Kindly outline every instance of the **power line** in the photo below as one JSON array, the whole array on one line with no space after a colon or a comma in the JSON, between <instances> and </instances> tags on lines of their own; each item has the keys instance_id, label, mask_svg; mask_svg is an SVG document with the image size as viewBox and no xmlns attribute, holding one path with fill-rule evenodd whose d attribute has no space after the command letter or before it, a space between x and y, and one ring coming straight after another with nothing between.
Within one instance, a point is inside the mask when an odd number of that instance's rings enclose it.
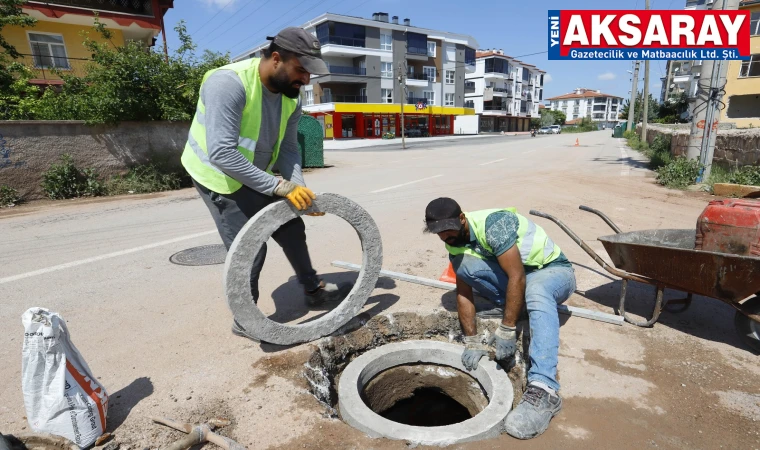
<instances>
[{"instance_id":1,"label":"power line","mask_svg":"<svg viewBox=\"0 0 760 450\"><path fill-rule=\"evenodd\" d=\"M207 45L216 40L223 35L229 32L236 26L255 13L259 10L264 6L273 0L265 0L259 7L255 9L250 13L231 25L226 30L219 34L218 34L204 45ZM199 39L199 41L203 39L212 34L221 27L226 24L223 22L215 28L205 35ZM249 3L250 6L255 3Z\"/></svg>"},{"instance_id":2,"label":"power line","mask_svg":"<svg viewBox=\"0 0 760 450\"><path fill-rule=\"evenodd\" d=\"M220 10L209 19L205 22L196 30L194 30L194 33L197 33L201 30L212 21L231 4L235 2L235 0L229 0Z\"/></svg>"},{"instance_id":3,"label":"power line","mask_svg":"<svg viewBox=\"0 0 760 450\"><path fill-rule=\"evenodd\" d=\"M284 13L269 23L259 28L262 29L267 28L284 17L291 11L296 9L300 6L310 0L302 0L302 1L289 10ZM258 34L255 35L252 35L242 39L241 43L235 46L230 48L228 51L232 52L232 50L241 46L242 45L250 45L245 42L249 40L254 36L258 36ZM309 11L315 7L320 5L320 0L317 0L317 3L311 8L306 11ZM264 33L264 36L270 35L272 33Z\"/></svg>"}]
</instances>

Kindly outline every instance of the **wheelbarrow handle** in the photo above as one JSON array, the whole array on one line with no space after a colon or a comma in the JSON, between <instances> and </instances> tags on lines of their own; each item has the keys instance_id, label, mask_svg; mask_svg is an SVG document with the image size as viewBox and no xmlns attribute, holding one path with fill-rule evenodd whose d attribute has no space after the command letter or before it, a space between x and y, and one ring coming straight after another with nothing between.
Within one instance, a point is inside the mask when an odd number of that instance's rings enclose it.
<instances>
[{"instance_id":1,"label":"wheelbarrow handle","mask_svg":"<svg viewBox=\"0 0 760 450\"><path fill-rule=\"evenodd\" d=\"M627 271L620 270L610 265L603 259L584 241L574 232L561 221L555 217L539 211L534 210L530 210L529 214L550 220L558 226L574 241L596 262L605 270L610 273L621 278L632 280L648 284L655 284L648 278L626 272Z\"/></svg>"},{"instance_id":2,"label":"wheelbarrow handle","mask_svg":"<svg viewBox=\"0 0 760 450\"><path fill-rule=\"evenodd\" d=\"M581 205L578 209L585 211L595 214L601 218L614 230L616 234L622 233L622 230L606 215L600 211L586 206Z\"/></svg>"}]
</instances>

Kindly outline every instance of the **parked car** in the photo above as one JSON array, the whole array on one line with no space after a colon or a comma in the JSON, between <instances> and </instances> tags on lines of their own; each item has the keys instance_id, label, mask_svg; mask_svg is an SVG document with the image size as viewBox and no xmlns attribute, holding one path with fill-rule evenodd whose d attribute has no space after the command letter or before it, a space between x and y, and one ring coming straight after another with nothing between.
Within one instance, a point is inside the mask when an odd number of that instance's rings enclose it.
<instances>
[{"instance_id":1,"label":"parked car","mask_svg":"<svg viewBox=\"0 0 760 450\"><path fill-rule=\"evenodd\" d=\"M559 125L553 125L549 127L554 134L560 134L561 132L561 126Z\"/></svg>"},{"instance_id":2,"label":"parked car","mask_svg":"<svg viewBox=\"0 0 760 450\"><path fill-rule=\"evenodd\" d=\"M551 134L552 132L551 128L549 127L542 127L538 130L538 134Z\"/></svg>"}]
</instances>

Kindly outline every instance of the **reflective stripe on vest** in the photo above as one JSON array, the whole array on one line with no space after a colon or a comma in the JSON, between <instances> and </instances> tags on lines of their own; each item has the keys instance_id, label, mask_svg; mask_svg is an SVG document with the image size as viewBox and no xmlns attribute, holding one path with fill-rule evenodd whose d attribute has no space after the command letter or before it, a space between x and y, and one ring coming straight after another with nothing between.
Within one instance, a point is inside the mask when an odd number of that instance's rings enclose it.
<instances>
[{"instance_id":1,"label":"reflective stripe on vest","mask_svg":"<svg viewBox=\"0 0 760 450\"><path fill-rule=\"evenodd\" d=\"M496 212L513 212L517 217L519 221L516 244L520 252L523 265L540 268L560 257L561 249L554 243L540 226L518 213L515 208L506 208L504 209L495 209L464 213L471 231L474 235L479 245L488 252L493 254L493 249L488 245L486 237L486 220L489 215ZM454 247L446 245L447 251L454 256L465 254L484 259L489 255L484 255L468 247Z\"/></svg>"},{"instance_id":2,"label":"reflective stripe on vest","mask_svg":"<svg viewBox=\"0 0 760 450\"><path fill-rule=\"evenodd\" d=\"M200 96L188 138L181 160L183 165L193 179L210 190L223 194L230 194L243 187L240 182L228 176L209 160L206 138L205 115L205 107ZM260 59L255 58L227 65L207 72L204 76L201 88L211 74L218 70L230 70L235 72L241 80L246 92L246 103L242 113L237 150L252 164L261 126L262 104L262 89L265 89L260 79L259 70ZM272 169L279 156L280 146L286 132L288 120L296 109L298 100L289 98L283 95L278 139L272 150L272 156L265 170L272 175Z\"/></svg>"}]
</instances>

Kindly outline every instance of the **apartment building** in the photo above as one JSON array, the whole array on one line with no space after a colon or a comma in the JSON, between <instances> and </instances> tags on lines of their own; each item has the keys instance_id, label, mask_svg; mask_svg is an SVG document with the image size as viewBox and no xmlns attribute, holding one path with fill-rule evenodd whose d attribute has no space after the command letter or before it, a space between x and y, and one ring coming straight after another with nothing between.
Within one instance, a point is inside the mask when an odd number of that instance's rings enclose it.
<instances>
[{"instance_id":1,"label":"apartment building","mask_svg":"<svg viewBox=\"0 0 760 450\"><path fill-rule=\"evenodd\" d=\"M460 122L468 124L466 132L502 132L529 131L531 118L539 116L539 109L543 96L543 82L545 71L504 54L502 50L493 49L476 51L476 64L475 71L465 75L465 105L474 108L477 118L461 118Z\"/></svg>"},{"instance_id":2,"label":"apartment building","mask_svg":"<svg viewBox=\"0 0 760 450\"><path fill-rule=\"evenodd\" d=\"M309 86L303 87L303 109L322 123L326 138L379 138L388 133L401 137L401 99L404 104L404 127L408 136L446 135L454 134L456 117L476 114L473 109L465 107L465 75L475 71L475 56L477 43L473 37L414 26L408 18L400 22L396 15L390 19L387 13L375 13L372 19L325 13L301 26L320 40L322 54L330 69L330 75L312 76ZM235 57L234 61L260 56L269 43L264 43Z\"/></svg>"},{"instance_id":3,"label":"apartment building","mask_svg":"<svg viewBox=\"0 0 760 450\"><path fill-rule=\"evenodd\" d=\"M566 116L566 124L571 125L579 122L585 117L591 117L592 121L597 122L599 126L613 127L620 121L618 117L623 106L623 98L603 93L599 90L595 90L586 88L577 88L573 92L548 99L550 110L563 112Z\"/></svg>"},{"instance_id":4,"label":"apartment building","mask_svg":"<svg viewBox=\"0 0 760 450\"><path fill-rule=\"evenodd\" d=\"M721 110L721 122L733 122L740 128L747 128L751 126L760 126L760 0L743 0L740 4L740 9L750 11L750 48L752 55L749 61L730 61L728 66L727 79L723 100L727 106Z\"/></svg>"},{"instance_id":5,"label":"apartment building","mask_svg":"<svg viewBox=\"0 0 760 450\"><path fill-rule=\"evenodd\" d=\"M6 25L2 31L2 36L22 54L20 62L33 69L36 77L29 82L42 85L54 85L63 83L57 72L75 75L84 75L84 68L92 56L83 45L82 31L91 31L94 24L94 17L97 12L100 22L114 34L110 41L118 47L128 40L141 41L147 46L152 46L163 25L163 17L168 9L173 8L173 0L144 0L136 1L114 0L61 0L39 1L30 0L23 5L23 12L38 20L35 26L23 28L15 25ZM90 33L90 38L97 41L103 39L96 33Z\"/></svg>"}]
</instances>

